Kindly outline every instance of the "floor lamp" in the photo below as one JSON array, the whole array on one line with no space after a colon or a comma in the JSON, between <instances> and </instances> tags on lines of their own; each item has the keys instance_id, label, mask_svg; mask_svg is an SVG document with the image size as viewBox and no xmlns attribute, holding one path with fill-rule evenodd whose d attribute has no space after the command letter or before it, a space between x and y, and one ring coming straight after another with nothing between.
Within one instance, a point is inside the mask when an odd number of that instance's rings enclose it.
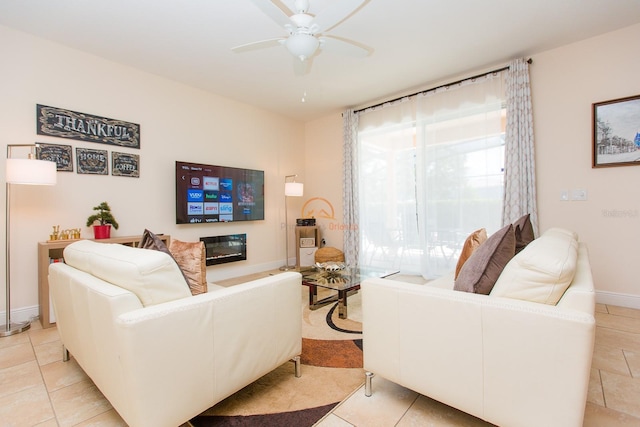
<instances>
[{"instance_id":1,"label":"floor lamp","mask_svg":"<svg viewBox=\"0 0 640 427\"><path fill-rule=\"evenodd\" d=\"M289 265L289 250L288 252L289 243L288 230L289 232L288 223L288 216L287 197L299 197L303 196L303 184L295 182L296 175L286 175L285 178L285 234L286 238L285 245L285 265L280 268L280 270L285 271L294 269L297 267ZM294 180L291 182L287 182L287 180L292 178Z\"/></svg>"},{"instance_id":2,"label":"floor lamp","mask_svg":"<svg viewBox=\"0 0 640 427\"><path fill-rule=\"evenodd\" d=\"M0 337L4 337L23 332L30 328L30 321L15 323L11 323L10 294L10 268L11 264L10 259L10 233L11 229L10 214L10 196L11 186L15 184L40 185L54 185L56 182L56 162L41 160L36 160L34 152L38 145L35 144L16 144L7 146L6 173L6 232L5 236L6 244L5 251L6 263L6 279L5 283L6 291L6 323L0 330ZM11 158L11 150L16 147L29 147L30 151L27 159Z\"/></svg>"}]
</instances>

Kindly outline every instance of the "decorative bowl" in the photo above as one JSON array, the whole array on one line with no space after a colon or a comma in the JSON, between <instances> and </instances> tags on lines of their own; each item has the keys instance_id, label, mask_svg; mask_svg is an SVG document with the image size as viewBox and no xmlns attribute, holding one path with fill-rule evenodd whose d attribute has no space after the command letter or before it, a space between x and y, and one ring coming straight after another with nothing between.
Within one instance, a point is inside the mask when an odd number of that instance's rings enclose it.
<instances>
[{"instance_id":1,"label":"decorative bowl","mask_svg":"<svg viewBox=\"0 0 640 427\"><path fill-rule=\"evenodd\" d=\"M329 262L319 263L318 261L315 265L317 269L323 270L329 272L336 272L344 269L346 266L344 263L340 262Z\"/></svg>"}]
</instances>

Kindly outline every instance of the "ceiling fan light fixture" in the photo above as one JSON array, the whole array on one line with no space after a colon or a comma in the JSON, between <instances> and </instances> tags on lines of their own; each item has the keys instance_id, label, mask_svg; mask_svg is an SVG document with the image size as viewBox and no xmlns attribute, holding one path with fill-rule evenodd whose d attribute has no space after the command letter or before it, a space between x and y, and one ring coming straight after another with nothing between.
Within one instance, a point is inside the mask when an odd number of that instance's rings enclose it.
<instances>
[{"instance_id":1,"label":"ceiling fan light fixture","mask_svg":"<svg viewBox=\"0 0 640 427\"><path fill-rule=\"evenodd\" d=\"M318 48L320 43L316 37L308 34L294 34L287 38L285 45L291 54L303 61L312 56Z\"/></svg>"}]
</instances>

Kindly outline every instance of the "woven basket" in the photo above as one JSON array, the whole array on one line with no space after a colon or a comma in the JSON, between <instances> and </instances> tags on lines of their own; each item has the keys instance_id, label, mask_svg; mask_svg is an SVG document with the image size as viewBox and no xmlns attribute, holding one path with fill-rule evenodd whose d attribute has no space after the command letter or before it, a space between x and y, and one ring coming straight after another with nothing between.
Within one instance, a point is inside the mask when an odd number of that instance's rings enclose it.
<instances>
[{"instance_id":1,"label":"woven basket","mask_svg":"<svg viewBox=\"0 0 640 427\"><path fill-rule=\"evenodd\" d=\"M344 262L345 260L344 253L340 250L336 248L332 247L324 247L318 249L315 253L315 262L320 262L320 263L332 261L335 262Z\"/></svg>"}]
</instances>

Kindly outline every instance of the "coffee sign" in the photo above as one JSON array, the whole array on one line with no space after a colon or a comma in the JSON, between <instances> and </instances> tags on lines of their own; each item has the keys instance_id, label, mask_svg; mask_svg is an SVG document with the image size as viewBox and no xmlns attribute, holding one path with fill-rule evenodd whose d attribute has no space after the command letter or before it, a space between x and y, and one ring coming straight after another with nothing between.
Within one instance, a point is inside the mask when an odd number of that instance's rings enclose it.
<instances>
[{"instance_id":1,"label":"coffee sign","mask_svg":"<svg viewBox=\"0 0 640 427\"><path fill-rule=\"evenodd\" d=\"M140 125L115 119L111 119L38 104L37 109L37 134L106 144L132 148L140 148Z\"/></svg>"},{"instance_id":2,"label":"coffee sign","mask_svg":"<svg viewBox=\"0 0 640 427\"><path fill-rule=\"evenodd\" d=\"M140 156L135 154L122 153L116 152L112 152L112 175L117 176L136 177L136 178L140 176L139 165L140 160Z\"/></svg>"}]
</instances>

